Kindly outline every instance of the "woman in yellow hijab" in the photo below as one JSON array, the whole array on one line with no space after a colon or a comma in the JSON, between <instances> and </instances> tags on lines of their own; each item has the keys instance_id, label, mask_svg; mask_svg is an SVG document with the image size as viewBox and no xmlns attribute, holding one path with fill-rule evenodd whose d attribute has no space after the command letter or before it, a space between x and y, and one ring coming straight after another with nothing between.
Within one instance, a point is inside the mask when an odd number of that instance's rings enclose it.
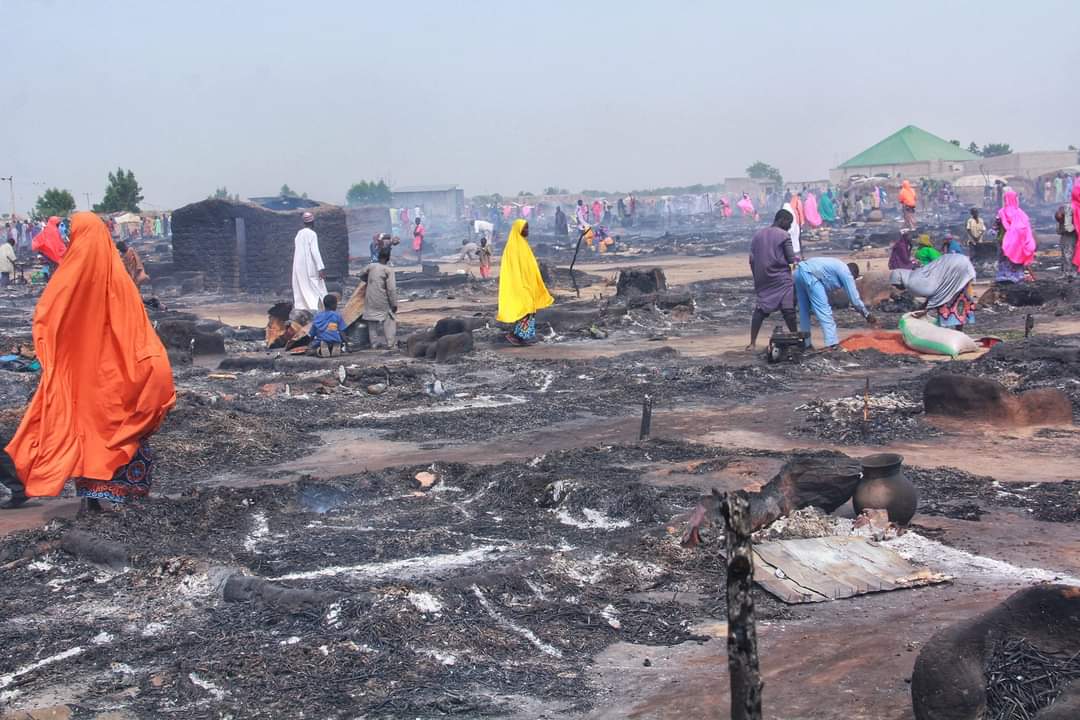
<instances>
[{"instance_id":1,"label":"woman in yellow hijab","mask_svg":"<svg viewBox=\"0 0 1080 720\"><path fill-rule=\"evenodd\" d=\"M513 325L506 337L510 343L516 345L528 345L536 342L536 328L535 315L538 310L553 304L553 299L543 282L537 262L527 241L529 230L527 220L518 219L512 225L501 259L499 282L499 303L497 321Z\"/></svg>"}]
</instances>

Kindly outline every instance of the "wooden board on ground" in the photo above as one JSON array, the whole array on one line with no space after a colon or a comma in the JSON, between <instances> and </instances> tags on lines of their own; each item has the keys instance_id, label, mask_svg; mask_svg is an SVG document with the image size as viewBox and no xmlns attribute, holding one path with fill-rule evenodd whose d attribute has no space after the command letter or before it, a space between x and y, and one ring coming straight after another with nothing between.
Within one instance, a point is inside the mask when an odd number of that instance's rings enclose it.
<instances>
[{"instance_id":1,"label":"wooden board on ground","mask_svg":"<svg viewBox=\"0 0 1080 720\"><path fill-rule=\"evenodd\" d=\"M345 305L341 312L342 317L345 323L345 328L349 327L361 316L364 306L364 298L366 290L366 283L362 283L356 289Z\"/></svg>"},{"instance_id":2,"label":"wooden board on ground","mask_svg":"<svg viewBox=\"0 0 1080 720\"><path fill-rule=\"evenodd\" d=\"M774 596L789 604L821 602L875 592L882 592L945 582L949 580L948 576L915 566L891 550L864 537L854 536L829 537L776 541L754 546L755 581Z\"/></svg>"}]
</instances>

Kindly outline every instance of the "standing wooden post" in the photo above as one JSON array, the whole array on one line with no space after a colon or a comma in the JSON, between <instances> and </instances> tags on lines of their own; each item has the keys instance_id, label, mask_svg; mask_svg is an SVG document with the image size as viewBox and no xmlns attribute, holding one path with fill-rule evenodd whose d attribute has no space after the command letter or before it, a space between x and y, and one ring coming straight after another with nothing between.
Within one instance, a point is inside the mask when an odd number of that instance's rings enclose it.
<instances>
[{"instance_id":1,"label":"standing wooden post","mask_svg":"<svg viewBox=\"0 0 1080 720\"><path fill-rule=\"evenodd\" d=\"M643 400L641 424L639 434L639 441L643 442L649 440L651 432L651 416L653 403L651 395L645 395Z\"/></svg>"},{"instance_id":2,"label":"standing wooden post","mask_svg":"<svg viewBox=\"0 0 1080 720\"><path fill-rule=\"evenodd\" d=\"M752 594L753 570L750 504L746 491L727 492L720 508L726 524L728 641L727 648L731 689L731 720L762 720L761 699L762 686L757 651L754 605Z\"/></svg>"},{"instance_id":3,"label":"standing wooden post","mask_svg":"<svg viewBox=\"0 0 1080 720\"><path fill-rule=\"evenodd\" d=\"M863 415L863 420L864 424L869 423L869 402L870 380L868 376L865 380L864 400Z\"/></svg>"}]
</instances>

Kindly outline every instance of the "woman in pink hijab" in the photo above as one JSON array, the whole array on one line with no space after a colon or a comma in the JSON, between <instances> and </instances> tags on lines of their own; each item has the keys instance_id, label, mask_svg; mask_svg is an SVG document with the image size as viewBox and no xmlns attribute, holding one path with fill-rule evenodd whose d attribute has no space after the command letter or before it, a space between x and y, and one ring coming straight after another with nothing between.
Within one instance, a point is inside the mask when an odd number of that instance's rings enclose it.
<instances>
[{"instance_id":1,"label":"woman in pink hijab","mask_svg":"<svg viewBox=\"0 0 1080 720\"><path fill-rule=\"evenodd\" d=\"M804 212L807 223L813 227L820 227L822 224L822 219L818 210L818 206L816 197L813 192L809 192L804 203Z\"/></svg>"},{"instance_id":2,"label":"woman in pink hijab","mask_svg":"<svg viewBox=\"0 0 1080 720\"><path fill-rule=\"evenodd\" d=\"M1073 228L1080 228L1080 182L1073 184L1071 196L1071 210L1073 217ZM1077 232L1078 237L1075 248L1072 261L1078 270L1080 270L1080 232Z\"/></svg>"},{"instance_id":3,"label":"woman in pink hijab","mask_svg":"<svg viewBox=\"0 0 1080 720\"><path fill-rule=\"evenodd\" d=\"M1033 262L1035 255L1036 243L1027 214L1020 207L1017 193L1011 189L1004 192L1004 205L998 212L998 218L1005 231L1001 246L1002 252L1012 263L1022 266L1028 266Z\"/></svg>"},{"instance_id":4,"label":"woman in pink hijab","mask_svg":"<svg viewBox=\"0 0 1080 720\"><path fill-rule=\"evenodd\" d=\"M752 216L756 213L752 201L747 193L743 193L741 199L736 204L745 216Z\"/></svg>"},{"instance_id":5,"label":"woman in pink hijab","mask_svg":"<svg viewBox=\"0 0 1080 720\"><path fill-rule=\"evenodd\" d=\"M733 212L729 202L726 197L721 196L719 200L721 207L722 216L725 218L731 217Z\"/></svg>"}]
</instances>

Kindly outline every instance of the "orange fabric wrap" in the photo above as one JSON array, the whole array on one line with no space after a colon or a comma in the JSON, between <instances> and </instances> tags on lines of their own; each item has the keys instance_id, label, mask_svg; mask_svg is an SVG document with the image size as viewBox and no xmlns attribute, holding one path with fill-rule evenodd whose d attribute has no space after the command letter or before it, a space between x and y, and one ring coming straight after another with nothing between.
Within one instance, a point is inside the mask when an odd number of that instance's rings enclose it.
<instances>
[{"instance_id":1,"label":"orange fabric wrap","mask_svg":"<svg viewBox=\"0 0 1080 720\"><path fill-rule=\"evenodd\" d=\"M40 383L14 437L6 447L29 496L58 496L68 478L110 480L117 469L131 461L141 440L159 427L176 400L171 367L164 347L149 321L139 292L130 278L103 222L94 213L82 212L72 217L69 247L60 266L42 294L35 309L32 332L36 353L42 367Z\"/></svg>"},{"instance_id":2,"label":"orange fabric wrap","mask_svg":"<svg viewBox=\"0 0 1080 720\"><path fill-rule=\"evenodd\" d=\"M900 203L908 207L916 207L917 197L915 191L911 186L909 181L904 180L898 195L898 199Z\"/></svg>"}]
</instances>

